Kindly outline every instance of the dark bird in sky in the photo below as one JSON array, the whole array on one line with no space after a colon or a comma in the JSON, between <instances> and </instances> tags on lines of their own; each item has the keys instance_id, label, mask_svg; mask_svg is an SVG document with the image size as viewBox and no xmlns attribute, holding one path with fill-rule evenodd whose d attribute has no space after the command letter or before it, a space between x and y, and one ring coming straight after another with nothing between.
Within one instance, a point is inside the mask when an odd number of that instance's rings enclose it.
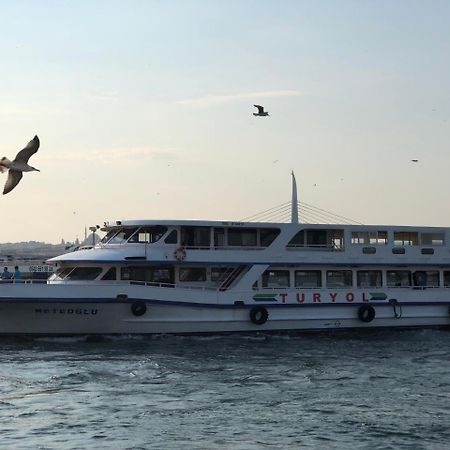
<instances>
[{"instance_id":1,"label":"dark bird in sky","mask_svg":"<svg viewBox=\"0 0 450 450\"><path fill-rule=\"evenodd\" d=\"M264 107L260 105L254 105L258 110L258 112L257 113L253 113L254 116L269 116L269 113L264 111Z\"/></svg>"},{"instance_id":2,"label":"dark bird in sky","mask_svg":"<svg viewBox=\"0 0 450 450\"><path fill-rule=\"evenodd\" d=\"M418 161L418 159L413 159L410 161L417 163Z\"/></svg>"},{"instance_id":3,"label":"dark bird in sky","mask_svg":"<svg viewBox=\"0 0 450 450\"><path fill-rule=\"evenodd\" d=\"M15 188L22 178L23 172L38 171L40 170L28 165L29 158L38 151L40 143L38 136L35 136L27 145L25 148L18 152L14 160L12 161L5 157L0 159L0 172L4 172L9 169L8 177L3 190L3 195L7 194Z\"/></svg>"}]
</instances>

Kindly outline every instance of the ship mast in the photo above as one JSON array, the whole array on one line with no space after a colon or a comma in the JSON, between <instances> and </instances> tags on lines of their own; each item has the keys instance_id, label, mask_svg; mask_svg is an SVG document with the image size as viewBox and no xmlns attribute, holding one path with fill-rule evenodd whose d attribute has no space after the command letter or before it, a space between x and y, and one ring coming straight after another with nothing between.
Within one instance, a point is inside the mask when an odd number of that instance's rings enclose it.
<instances>
[{"instance_id":1,"label":"ship mast","mask_svg":"<svg viewBox=\"0 0 450 450\"><path fill-rule=\"evenodd\" d=\"M298 217L298 209L297 192L297 188L295 176L293 170L292 172L292 190L291 211L291 223L296 224L300 223L299 222Z\"/></svg>"}]
</instances>

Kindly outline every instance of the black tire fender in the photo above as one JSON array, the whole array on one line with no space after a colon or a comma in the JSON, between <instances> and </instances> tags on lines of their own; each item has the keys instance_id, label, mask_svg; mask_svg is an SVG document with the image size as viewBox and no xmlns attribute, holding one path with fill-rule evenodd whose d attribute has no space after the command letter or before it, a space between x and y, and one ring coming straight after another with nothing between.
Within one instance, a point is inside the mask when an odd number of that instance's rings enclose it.
<instances>
[{"instance_id":1,"label":"black tire fender","mask_svg":"<svg viewBox=\"0 0 450 450\"><path fill-rule=\"evenodd\" d=\"M257 325L261 325L265 323L268 319L269 315L267 309L261 306L255 306L257 307L253 307L250 311L250 318L251 322Z\"/></svg>"},{"instance_id":2,"label":"black tire fender","mask_svg":"<svg viewBox=\"0 0 450 450\"><path fill-rule=\"evenodd\" d=\"M133 302L131 306L131 311L133 315L138 317L143 315L146 313L147 309L145 302L141 301L135 301L137 302Z\"/></svg>"},{"instance_id":3,"label":"black tire fender","mask_svg":"<svg viewBox=\"0 0 450 450\"><path fill-rule=\"evenodd\" d=\"M358 310L358 318L363 322L368 323L372 321L375 317L376 313L375 308L370 305L366 304L365 305L361 305Z\"/></svg>"}]
</instances>

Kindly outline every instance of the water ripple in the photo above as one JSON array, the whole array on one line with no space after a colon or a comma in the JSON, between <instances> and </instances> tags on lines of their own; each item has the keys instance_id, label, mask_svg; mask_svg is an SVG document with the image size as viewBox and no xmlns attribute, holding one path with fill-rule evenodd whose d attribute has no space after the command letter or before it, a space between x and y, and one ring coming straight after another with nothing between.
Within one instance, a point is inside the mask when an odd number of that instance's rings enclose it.
<instances>
[{"instance_id":1,"label":"water ripple","mask_svg":"<svg viewBox=\"0 0 450 450\"><path fill-rule=\"evenodd\" d=\"M450 356L450 332L426 330L422 331L377 332L365 335L350 333L322 335L253 335L197 337L110 337L99 340L77 338L1 339L2 365L0 369L0 427L3 448L81 449L96 446L103 449L204 449L319 448L392 449L407 448L446 449L450 438L450 370L447 362Z\"/></svg>"}]
</instances>

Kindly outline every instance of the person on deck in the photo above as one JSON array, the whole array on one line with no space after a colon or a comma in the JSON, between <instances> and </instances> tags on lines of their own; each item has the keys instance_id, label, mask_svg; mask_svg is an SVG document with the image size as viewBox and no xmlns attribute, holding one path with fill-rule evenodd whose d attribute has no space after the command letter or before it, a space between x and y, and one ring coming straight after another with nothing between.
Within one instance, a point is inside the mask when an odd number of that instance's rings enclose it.
<instances>
[{"instance_id":1,"label":"person on deck","mask_svg":"<svg viewBox=\"0 0 450 450\"><path fill-rule=\"evenodd\" d=\"M13 274L14 279L14 283L21 283L22 281L22 275L20 271L18 266L15 266L14 275Z\"/></svg>"},{"instance_id":2,"label":"person on deck","mask_svg":"<svg viewBox=\"0 0 450 450\"><path fill-rule=\"evenodd\" d=\"M9 281L11 277L11 273L9 272L7 267L4 267L4 270L1 275L1 282L5 283Z\"/></svg>"}]
</instances>

